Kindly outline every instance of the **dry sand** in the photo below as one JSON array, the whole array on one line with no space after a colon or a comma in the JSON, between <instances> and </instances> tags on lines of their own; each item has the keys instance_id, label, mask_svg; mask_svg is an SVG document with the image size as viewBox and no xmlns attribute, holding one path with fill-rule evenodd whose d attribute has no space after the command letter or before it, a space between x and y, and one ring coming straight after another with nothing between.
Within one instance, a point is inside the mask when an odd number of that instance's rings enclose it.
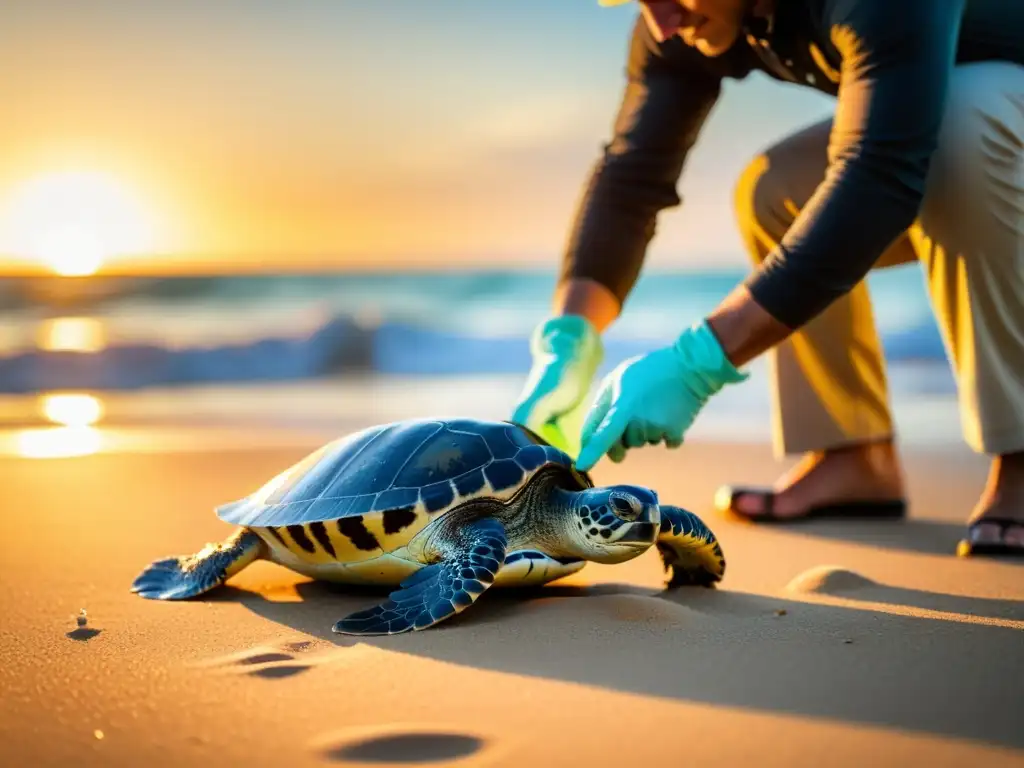
<instances>
[{"instance_id":1,"label":"dry sand","mask_svg":"<svg viewBox=\"0 0 1024 768\"><path fill-rule=\"evenodd\" d=\"M0 459L0 763L13 766L318 765L447 761L461 765L624 766L1023 765L1024 761L1024 564L957 559L951 554L984 475L985 463L962 448L915 452L907 458L914 518L906 523L813 524L768 530L712 517L706 510L720 482L768 482L781 470L764 445L693 444L675 452L647 449L618 466L604 463L595 472L598 482L626 480L654 485L665 498L704 514L724 544L729 570L720 589L663 592L656 552L620 566L597 566L531 595L487 593L469 612L433 630L360 642L330 633L334 620L377 599L376 594L319 585L270 563L252 565L217 595L183 603L144 601L127 590L140 569L154 558L196 550L230 531L211 512L214 504L245 494L317 444L310 439L202 432L162 453L159 429L135 435L149 450L46 461ZM74 618L85 608L85 628Z\"/></svg>"}]
</instances>

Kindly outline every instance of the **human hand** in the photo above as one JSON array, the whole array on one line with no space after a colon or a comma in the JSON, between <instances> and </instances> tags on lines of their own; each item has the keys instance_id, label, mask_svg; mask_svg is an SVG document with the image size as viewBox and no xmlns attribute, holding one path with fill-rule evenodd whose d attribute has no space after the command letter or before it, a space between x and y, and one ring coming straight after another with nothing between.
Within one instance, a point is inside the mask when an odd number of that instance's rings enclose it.
<instances>
[{"instance_id":1,"label":"human hand","mask_svg":"<svg viewBox=\"0 0 1024 768\"><path fill-rule=\"evenodd\" d=\"M737 370L727 358L707 323L701 322L684 331L672 345L623 362L604 378L582 428L582 447L576 462L578 470L587 471L605 454L613 461L621 462L628 449L664 441L668 448L679 447L692 423L709 398L726 384L744 380L749 376Z\"/></svg>"},{"instance_id":2,"label":"human hand","mask_svg":"<svg viewBox=\"0 0 1024 768\"><path fill-rule=\"evenodd\" d=\"M579 432L585 409L584 397L588 393L597 368L603 356L603 346L599 335L587 319L578 315L565 315L550 318L537 327L531 338L533 365L513 413L511 420L531 429L575 459L580 447Z\"/></svg>"}]
</instances>

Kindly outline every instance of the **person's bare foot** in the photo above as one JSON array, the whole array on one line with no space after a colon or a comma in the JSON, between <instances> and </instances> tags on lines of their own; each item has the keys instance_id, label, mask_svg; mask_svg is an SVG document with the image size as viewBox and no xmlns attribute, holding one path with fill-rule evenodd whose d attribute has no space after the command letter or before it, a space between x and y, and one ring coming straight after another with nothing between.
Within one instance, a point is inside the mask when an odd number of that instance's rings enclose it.
<instances>
[{"instance_id":1,"label":"person's bare foot","mask_svg":"<svg viewBox=\"0 0 1024 768\"><path fill-rule=\"evenodd\" d=\"M961 554L982 553L981 549L1012 548L1024 555L1024 452L995 457L993 460L986 485L968 520L969 531L967 539L960 546Z\"/></svg>"},{"instance_id":2,"label":"person's bare foot","mask_svg":"<svg viewBox=\"0 0 1024 768\"><path fill-rule=\"evenodd\" d=\"M802 517L813 507L838 503L883 501L902 502L904 491L902 471L897 453L891 440L859 444L806 455L794 468L777 480L773 487L770 512L773 518L790 519ZM765 514L766 499L762 493L741 491L731 497L731 508L734 512L755 519Z\"/></svg>"}]
</instances>

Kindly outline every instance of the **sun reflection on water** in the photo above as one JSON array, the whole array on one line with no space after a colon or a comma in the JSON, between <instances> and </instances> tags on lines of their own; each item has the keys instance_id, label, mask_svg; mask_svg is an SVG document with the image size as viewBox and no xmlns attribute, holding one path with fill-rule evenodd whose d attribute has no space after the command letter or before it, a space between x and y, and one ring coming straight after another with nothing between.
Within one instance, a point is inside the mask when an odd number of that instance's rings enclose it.
<instances>
[{"instance_id":1,"label":"sun reflection on water","mask_svg":"<svg viewBox=\"0 0 1024 768\"><path fill-rule=\"evenodd\" d=\"M86 317L60 317L45 321L41 324L37 338L37 346L46 351L65 351L91 353L103 350L106 345L106 335L104 326L98 319Z\"/></svg>"},{"instance_id":2,"label":"sun reflection on water","mask_svg":"<svg viewBox=\"0 0 1024 768\"><path fill-rule=\"evenodd\" d=\"M103 405L99 399L89 394L68 393L44 395L40 401L40 409L42 413L49 421L68 427L84 427L94 424L99 421L103 414Z\"/></svg>"},{"instance_id":3,"label":"sun reflection on water","mask_svg":"<svg viewBox=\"0 0 1024 768\"><path fill-rule=\"evenodd\" d=\"M102 446L102 436L97 429L90 427L57 427L20 431L15 438L17 453L24 458L40 459L63 458L90 455L99 452Z\"/></svg>"},{"instance_id":4,"label":"sun reflection on water","mask_svg":"<svg viewBox=\"0 0 1024 768\"><path fill-rule=\"evenodd\" d=\"M57 426L19 431L14 438L17 453L22 457L37 459L62 458L90 455L99 452L103 445L103 435L94 425L103 417L103 406L101 401L92 395L75 393L56 393L44 395L39 399L39 410L42 416Z\"/></svg>"}]
</instances>

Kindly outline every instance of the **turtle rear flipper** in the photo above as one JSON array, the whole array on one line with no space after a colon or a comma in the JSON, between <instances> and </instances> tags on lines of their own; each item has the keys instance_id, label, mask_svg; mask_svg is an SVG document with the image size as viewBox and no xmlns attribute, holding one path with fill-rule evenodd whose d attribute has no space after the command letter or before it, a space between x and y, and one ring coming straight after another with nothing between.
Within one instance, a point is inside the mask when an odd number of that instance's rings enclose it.
<instances>
[{"instance_id":1,"label":"turtle rear flipper","mask_svg":"<svg viewBox=\"0 0 1024 768\"><path fill-rule=\"evenodd\" d=\"M725 559L718 538L697 515L675 506L660 505L661 526L656 545L665 566L671 573L668 583L669 588L688 585L711 586L723 579L725 568Z\"/></svg>"},{"instance_id":2,"label":"turtle rear flipper","mask_svg":"<svg viewBox=\"0 0 1024 768\"><path fill-rule=\"evenodd\" d=\"M446 548L443 560L425 567L401 583L399 589L391 593L386 601L369 609L353 613L337 622L333 628L336 633L354 635L386 635L424 629L451 617L473 604L479 596L493 584L506 555L506 538L503 525L493 518L484 518L459 529L455 540Z\"/></svg>"},{"instance_id":3,"label":"turtle rear flipper","mask_svg":"<svg viewBox=\"0 0 1024 768\"><path fill-rule=\"evenodd\" d=\"M150 564L134 581L131 591L149 599L172 600L186 599L209 591L221 585L229 578L265 554L265 545L257 534L249 530L241 529L222 543L209 545L201 551L193 555L163 559Z\"/></svg>"}]
</instances>

